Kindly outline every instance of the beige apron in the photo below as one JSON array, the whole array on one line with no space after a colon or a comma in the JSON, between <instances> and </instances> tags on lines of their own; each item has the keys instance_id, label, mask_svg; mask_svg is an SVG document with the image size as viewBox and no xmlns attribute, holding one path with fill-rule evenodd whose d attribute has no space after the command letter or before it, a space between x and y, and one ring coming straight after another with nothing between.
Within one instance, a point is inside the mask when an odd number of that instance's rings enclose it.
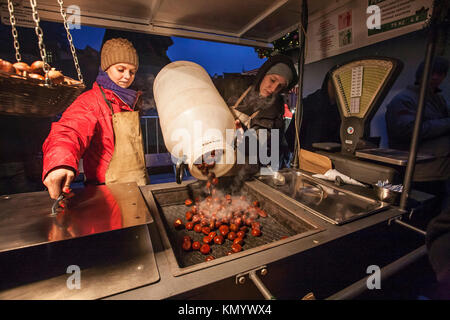
<instances>
[{"instance_id":1,"label":"beige apron","mask_svg":"<svg viewBox=\"0 0 450 320\"><path fill-rule=\"evenodd\" d=\"M236 109L249 92L250 91L252 87L249 87L240 97L236 102L230 109L236 120L237 119L238 120L243 124L250 130L251 120L259 114L260 110L257 111L250 115L250 116L237 110Z\"/></svg>"},{"instance_id":2,"label":"beige apron","mask_svg":"<svg viewBox=\"0 0 450 320\"><path fill-rule=\"evenodd\" d=\"M250 91L252 87L249 87L239 98L236 102L230 109L231 112L236 120L238 120L243 124L244 124L247 129L250 129L251 120L259 114L260 110L257 111L250 115L250 116L237 110L236 109ZM243 177L247 175L251 176L257 173L259 169L259 164L249 164L248 158L246 155L245 160L245 164L239 164L235 163L234 167L224 176L239 176Z\"/></svg>"},{"instance_id":3,"label":"beige apron","mask_svg":"<svg viewBox=\"0 0 450 320\"><path fill-rule=\"evenodd\" d=\"M113 154L105 175L105 184L120 183L135 182L140 186L147 185L150 181L146 167L139 113L138 111L134 111L114 113L111 103L107 100L102 89L100 88L104 99L110 108L112 113L112 122L115 141Z\"/></svg>"}]
</instances>

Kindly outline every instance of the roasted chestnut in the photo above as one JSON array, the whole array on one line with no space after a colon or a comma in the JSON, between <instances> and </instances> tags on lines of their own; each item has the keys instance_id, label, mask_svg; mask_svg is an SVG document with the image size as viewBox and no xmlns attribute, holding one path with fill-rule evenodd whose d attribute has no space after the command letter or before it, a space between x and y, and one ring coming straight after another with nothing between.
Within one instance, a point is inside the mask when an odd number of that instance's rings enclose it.
<instances>
[{"instance_id":1,"label":"roasted chestnut","mask_svg":"<svg viewBox=\"0 0 450 320\"><path fill-rule=\"evenodd\" d=\"M227 236L228 240L234 241L232 240L236 239L236 233L232 231L230 232L229 232Z\"/></svg>"},{"instance_id":2,"label":"roasted chestnut","mask_svg":"<svg viewBox=\"0 0 450 320\"><path fill-rule=\"evenodd\" d=\"M238 244L242 246L244 243L243 239L238 237L233 240L233 244Z\"/></svg>"},{"instance_id":3,"label":"roasted chestnut","mask_svg":"<svg viewBox=\"0 0 450 320\"><path fill-rule=\"evenodd\" d=\"M243 238L241 239L245 238L246 234L244 231L238 231L237 234L238 239L239 238Z\"/></svg>"},{"instance_id":4,"label":"roasted chestnut","mask_svg":"<svg viewBox=\"0 0 450 320\"><path fill-rule=\"evenodd\" d=\"M229 227L226 225L222 225L219 227L219 231L222 236L226 236L229 232Z\"/></svg>"},{"instance_id":5,"label":"roasted chestnut","mask_svg":"<svg viewBox=\"0 0 450 320\"><path fill-rule=\"evenodd\" d=\"M203 242L203 243L207 244L211 243L213 239L208 236L204 236L202 240Z\"/></svg>"},{"instance_id":6,"label":"roasted chestnut","mask_svg":"<svg viewBox=\"0 0 450 320\"><path fill-rule=\"evenodd\" d=\"M192 244L192 249L197 250L199 250L201 246L201 243L198 241L194 241Z\"/></svg>"},{"instance_id":7,"label":"roasted chestnut","mask_svg":"<svg viewBox=\"0 0 450 320\"><path fill-rule=\"evenodd\" d=\"M222 235L218 235L213 238L215 239L213 239L215 244L223 244L224 240L224 237Z\"/></svg>"},{"instance_id":8,"label":"roasted chestnut","mask_svg":"<svg viewBox=\"0 0 450 320\"><path fill-rule=\"evenodd\" d=\"M182 245L183 250L186 251L192 250L191 249L191 241L184 241Z\"/></svg>"},{"instance_id":9,"label":"roasted chestnut","mask_svg":"<svg viewBox=\"0 0 450 320\"><path fill-rule=\"evenodd\" d=\"M251 225L252 229L261 229L261 227L260 223L255 221L254 223L253 221Z\"/></svg>"},{"instance_id":10,"label":"roasted chestnut","mask_svg":"<svg viewBox=\"0 0 450 320\"><path fill-rule=\"evenodd\" d=\"M231 250L235 253L240 252L242 250L242 246L239 244L234 244L231 246Z\"/></svg>"},{"instance_id":11,"label":"roasted chestnut","mask_svg":"<svg viewBox=\"0 0 450 320\"><path fill-rule=\"evenodd\" d=\"M235 223L231 223L229 228L230 228L231 231L236 232L240 229L239 228Z\"/></svg>"},{"instance_id":12,"label":"roasted chestnut","mask_svg":"<svg viewBox=\"0 0 450 320\"><path fill-rule=\"evenodd\" d=\"M201 233L202 231L202 226L200 224L196 224L194 227L194 231L198 233Z\"/></svg>"},{"instance_id":13,"label":"roasted chestnut","mask_svg":"<svg viewBox=\"0 0 450 320\"><path fill-rule=\"evenodd\" d=\"M200 252L205 255L209 253L210 251L210 246L207 244L203 244L200 248Z\"/></svg>"},{"instance_id":14,"label":"roasted chestnut","mask_svg":"<svg viewBox=\"0 0 450 320\"><path fill-rule=\"evenodd\" d=\"M200 222L201 218L197 215L195 215L192 217L192 221L194 224Z\"/></svg>"},{"instance_id":15,"label":"roasted chestnut","mask_svg":"<svg viewBox=\"0 0 450 320\"><path fill-rule=\"evenodd\" d=\"M174 227L177 229L181 229L183 227L183 223L181 219L180 220L179 218L175 220L174 223Z\"/></svg>"},{"instance_id":16,"label":"roasted chestnut","mask_svg":"<svg viewBox=\"0 0 450 320\"><path fill-rule=\"evenodd\" d=\"M185 214L185 217L187 221L191 221L193 217L193 213L191 211L187 211Z\"/></svg>"},{"instance_id":17,"label":"roasted chestnut","mask_svg":"<svg viewBox=\"0 0 450 320\"><path fill-rule=\"evenodd\" d=\"M185 228L188 230L192 230L194 227L194 226L193 222L188 222L185 224Z\"/></svg>"},{"instance_id":18,"label":"roasted chestnut","mask_svg":"<svg viewBox=\"0 0 450 320\"><path fill-rule=\"evenodd\" d=\"M257 212L259 216L264 217L264 218L268 216L266 212L264 210L260 209L257 211Z\"/></svg>"},{"instance_id":19,"label":"roasted chestnut","mask_svg":"<svg viewBox=\"0 0 450 320\"><path fill-rule=\"evenodd\" d=\"M259 229L252 229L251 232L252 236L259 237L257 236L261 236L261 230Z\"/></svg>"},{"instance_id":20,"label":"roasted chestnut","mask_svg":"<svg viewBox=\"0 0 450 320\"><path fill-rule=\"evenodd\" d=\"M212 239L216 236L216 232L213 231L209 233L208 236L209 237Z\"/></svg>"},{"instance_id":21,"label":"roasted chestnut","mask_svg":"<svg viewBox=\"0 0 450 320\"><path fill-rule=\"evenodd\" d=\"M248 227L246 226L242 226L242 228L241 226L239 230L244 232L245 233L249 232L248 231Z\"/></svg>"},{"instance_id":22,"label":"roasted chestnut","mask_svg":"<svg viewBox=\"0 0 450 320\"><path fill-rule=\"evenodd\" d=\"M215 259L215 257L213 256L209 256L207 257L206 257L205 261L210 261Z\"/></svg>"},{"instance_id":23,"label":"roasted chestnut","mask_svg":"<svg viewBox=\"0 0 450 320\"><path fill-rule=\"evenodd\" d=\"M210 231L211 232L210 228L205 226L206 227L202 227L202 233L206 234L204 235L209 235Z\"/></svg>"}]
</instances>

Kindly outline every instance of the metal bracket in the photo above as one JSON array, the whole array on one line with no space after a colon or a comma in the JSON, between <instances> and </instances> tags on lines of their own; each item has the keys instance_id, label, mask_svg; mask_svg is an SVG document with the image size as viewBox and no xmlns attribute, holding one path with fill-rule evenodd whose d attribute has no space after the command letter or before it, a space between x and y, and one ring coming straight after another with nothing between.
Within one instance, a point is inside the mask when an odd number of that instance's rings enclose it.
<instances>
[{"instance_id":1,"label":"metal bracket","mask_svg":"<svg viewBox=\"0 0 450 320\"><path fill-rule=\"evenodd\" d=\"M246 276L248 276L253 282L257 288L259 290L266 300L274 300L276 299L272 294L267 288L261 280L258 275L264 276L267 275L268 271L266 266L260 266L258 268L241 273L237 275L236 276L235 280L236 284L241 285L245 283L246 281Z\"/></svg>"},{"instance_id":2,"label":"metal bracket","mask_svg":"<svg viewBox=\"0 0 450 320\"><path fill-rule=\"evenodd\" d=\"M420 229L402 221L402 216L395 216L397 217L390 218L388 221L388 226L390 226L392 222L393 222L406 228L416 232L424 236L426 236L426 231Z\"/></svg>"},{"instance_id":3,"label":"metal bracket","mask_svg":"<svg viewBox=\"0 0 450 320\"><path fill-rule=\"evenodd\" d=\"M400 220L402 219L402 215L397 216L393 217L388 220L388 226L391 226L392 222L396 222L396 220Z\"/></svg>"}]
</instances>

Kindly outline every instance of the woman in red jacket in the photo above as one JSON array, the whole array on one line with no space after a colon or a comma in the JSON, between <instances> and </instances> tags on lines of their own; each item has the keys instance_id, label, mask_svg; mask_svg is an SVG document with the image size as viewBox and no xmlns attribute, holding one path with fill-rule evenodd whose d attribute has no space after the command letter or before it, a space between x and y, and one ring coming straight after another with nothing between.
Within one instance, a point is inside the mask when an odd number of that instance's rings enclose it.
<instances>
[{"instance_id":1,"label":"woman in red jacket","mask_svg":"<svg viewBox=\"0 0 450 320\"><path fill-rule=\"evenodd\" d=\"M78 173L79 160L83 157L83 165L86 183L101 184L105 183L130 182L135 181L139 185L143 185L149 182L145 164L139 115L134 109L140 93L127 88L133 83L139 64L137 52L131 43L127 39L117 38L106 41L101 52L101 69L92 89L80 95L64 113L59 121L52 124L51 131L43 145L44 160L43 169L43 183L48 189L51 198L56 199L62 192L67 190Z\"/></svg>"}]
</instances>

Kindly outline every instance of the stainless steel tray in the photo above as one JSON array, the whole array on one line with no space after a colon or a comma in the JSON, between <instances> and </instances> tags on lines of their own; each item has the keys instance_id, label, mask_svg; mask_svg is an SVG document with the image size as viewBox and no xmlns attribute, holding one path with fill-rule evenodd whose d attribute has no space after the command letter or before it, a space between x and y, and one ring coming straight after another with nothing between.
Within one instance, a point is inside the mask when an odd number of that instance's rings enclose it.
<instances>
[{"instance_id":1,"label":"stainless steel tray","mask_svg":"<svg viewBox=\"0 0 450 320\"><path fill-rule=\"evenodd\" d=\"M205 256L198 251L184 252L181 247L184 236L188 235L196 241L200 241L205 235L184 229L178 230L173 226L173 221L178 218L185 222L185 213L187 209L183 202L188 198L193 199L203 193L202 183L198 182L175 188L158 190L153 190L154 206L158 208L159 215L155 216L156 223L161 233L165 248L172 250L166 250L173 275L178 276L196 271L278 246L291 241L312 235L324 229L286 209L276 199L263 196L259 191L245 183L238 188L234 185L228 185L228 180L224 177L220 179L219 188L233 195L244 195L251 201L258 200L262 209L267 213L268 217L258 219L262 227L262 235L256 238L249 234L244 239L243 251L227 255L232 243L227 239L223 245L211 245L211 253L216 259L206 262Z\"/></svg>"},{"instance_id":2,"label":"stainless steel tray","mask_svg":"<svg viewBox=\"0 0 450 320\"><path fill-rule=\"evenodd\" d=\"M340 225L366 216L388 208L389 204L363 196L336 186L333 184L322 180L313 178L301 172L290 169L285 169L278 172L276 177L269 175L258 176L258 180L296 201L302 206L308 208L308 211L314 214L330 223Z\"/></svg>"},{"instance_id":3,"label":"stainless steel tray","mask_svg":"<svg viewBox=\"0 0 450 320\"><path fill-rule=\"evenodd\" d=\"M369 149L359 150L354 153L357 157L381 162L391 164L402 166L406 166L408 161L409 153L408 151L397 150L393 149L385 149L380 148L376 149ZM417 154L416 162L420 162L434 159L435 157L433 155L423 154Z\"/></svg>"},{"instance_id":4,"label":"stainless steel tray","mask_svg":"<svg viewBox=\"0 0 450 320\"><path fill-rule=\"evenodd\" d=\"M74 191L76 195L68 201L66 208L55 216L51 215L52 202L47 192L17 194L0 197L0 273L2 277L0 284L0 299L96 299L101 298L155 282L160 278L148 229L148 224L154 222L146 203L136 183L85 187ZM74 288L69 285L73 270L70 266L79 267L80 288Z\"/></svg>"},{"instance_id":5,"label":"stainless steel tray","mask_svg":"<svg viewBox=\"0 0 450 320\"><path fill-rule=\"evenodd\" d=\"M74 190L75 196L68 200L66 208L55 216L51 215L51 208L53 203L47 192L26 193L0 196L0 252L18 249L52 242L66 240L146 224L152 223L153 219L149 212L144 199L136 183L90 186Z\"/></svg>"}]
</instances>

